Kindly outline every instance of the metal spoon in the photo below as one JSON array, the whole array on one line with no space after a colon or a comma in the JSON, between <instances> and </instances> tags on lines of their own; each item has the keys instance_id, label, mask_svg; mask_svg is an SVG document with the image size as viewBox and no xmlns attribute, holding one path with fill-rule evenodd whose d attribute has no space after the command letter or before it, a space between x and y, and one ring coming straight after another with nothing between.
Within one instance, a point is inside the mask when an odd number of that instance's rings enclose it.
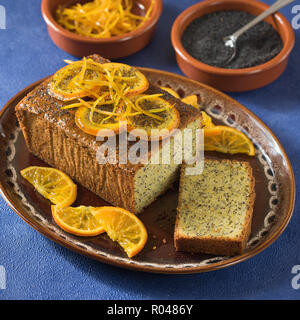
<instances>
[{"instance_id":1,"label":"metal spoon","mask_svg":"<svg viewBox=\"0 0 300 320\"><path fill-rule=\"evenodd\" d=\"M227 48L228 47L232 49L232 53L231 57L223 64L225 65L229 64L235 57L237 52L237 47L236 43L239 37L245 32L263 20L270 15L274 13L283 7L296 0L278 0L270 7L261 14L247 24L243 27L238 30L231 35L227 36L223 38L224 44Z\"/></svg>"}]
</instances>

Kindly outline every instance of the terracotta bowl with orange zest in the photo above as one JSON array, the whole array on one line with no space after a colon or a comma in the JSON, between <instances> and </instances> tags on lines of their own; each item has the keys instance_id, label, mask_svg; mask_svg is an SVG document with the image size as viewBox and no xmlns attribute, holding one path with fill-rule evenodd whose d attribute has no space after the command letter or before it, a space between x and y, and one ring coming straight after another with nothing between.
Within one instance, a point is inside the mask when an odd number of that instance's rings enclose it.
<instances>
[{"instance_id":1,"label":"terracotta bowl with orange zest","mask_svg":"<svg viewBox=\"0 0 300 320\"><path fill-rule=\"evenodd\" d=\"M257 16L270 7L265 3L254 0L209 0L202 1L188 8L177 17L173 25L171 35L172 44L176 54L177 63L184 74L193 79L205 83L223 91L234 92L252 90L262 87L274 81L283 73L287 65L289 56L293 48L295 40L294 32L289 22L281 13L277 13L266 18L265 21L271 24L279 34L283 43L283 47L279 54L272 59L263 64L248 68L238 69L229 69L210 66L192 57L184 48L181 41L181 38L186 28L191 22L200 17L213 12L231 10L243 11Z\"/></svg>"},{"instance_id":2,"label":"terracotta bowl with orange zest","mask_svg":"<svg viewBox=\"0 0 300 320\"><path fill-rule=\"evenodd\" d=\"M128 56L144 48L151 40L155 34L156 26L162 12L162 0L140 0L134 1L132 12L137 15L144 16L153 1L153 6L148 20L140 27L132 31L125 34L108 38L94 38L80 35L70 31L61 26L56 20L56 11L59 6L68 7L78 3L83 4L92 0L42 0L41 9L43 17L47 25L49 36L58 47L70 54L77 57L81 57L96 53L108 59L115 59Z\"/></svg>"}]
</instances>

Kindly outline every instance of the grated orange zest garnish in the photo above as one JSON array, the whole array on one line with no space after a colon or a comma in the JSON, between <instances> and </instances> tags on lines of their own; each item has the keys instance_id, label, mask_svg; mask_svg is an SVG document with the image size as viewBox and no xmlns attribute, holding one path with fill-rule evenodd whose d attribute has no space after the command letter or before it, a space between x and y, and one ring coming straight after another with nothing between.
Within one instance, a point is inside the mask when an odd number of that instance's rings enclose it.
<instances>
[{"instance_id":1,"label":"grated orange zest garnish","mask_svg":"<svg viewBox=\"0 0 300 320\"><path fill-rule=\"evenodd\" d=\"M83 4L78 3L70 7L65 7L59 6L56 12L56 20L61 26L70 31L80 35L95 38L107 38L122 35L133 31L141 27L148 20L153 9L153 0L144 16L137 15L132 12L134 0L94 0Z\"/></svg>"},{"instance_id":2,"label":"grated orange zest garnish","mask_svg":"<svg viewBox=\"0 0 300 320\"><path fill-rule=\"evenodd\" d=\"M132 80L139 79L135 73L135 69L125 65L111 63L106 66L96 62L91 62L90 59L83 58L83 60L78 62L73 62L67 59L67 63L72 66L73 63L77 69L77 74L69 82L67 86L71 88L75 87L80 89L86 93L85 96L74 99L73 103L69 103L61 108L68 109L85 107L89 109L88 118L91 125L102 126L107 129L111 124L104 123L108 120L113 117L118 121L121 119L130 123L132 117L143 114L160 122L165 120L158 114L174 107L160 98L163 94L162 93L154 94L144 94L132 89L135 84ZM96 123L94 119L94 113L105 115L100 118ZM150 109L144 102L150 102L154 101ZM59 76L66 77L68 69ZM111 105L111 109L107 109L106 105ZM90 73L90 70L96 74L96 76ZM148 84L146 85L144 90L147 90ZM78 70L80 65L80 72Z\"/></svg>"}]
</instances>

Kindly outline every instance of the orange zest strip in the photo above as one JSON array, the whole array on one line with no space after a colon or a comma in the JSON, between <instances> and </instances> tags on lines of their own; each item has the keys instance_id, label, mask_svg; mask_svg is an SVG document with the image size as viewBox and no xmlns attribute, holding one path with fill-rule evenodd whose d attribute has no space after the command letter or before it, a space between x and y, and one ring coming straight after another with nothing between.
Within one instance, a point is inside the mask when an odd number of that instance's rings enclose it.
<instances>
[{"instance_id":1,"label":"orange zest strip","mask_svg":"<svg viewBox=\"0 0 300 320\"><path fill-rule=\"evenodd\" d=\"M61 26L70 31L86 37L99 38L107 38L117 36L134 31L142 26L149 18L153 10L153 0L144 16L137 15L132 12L134 0L94 0L83 4L78 3L69 7L65 7L59 6L56 12L56 20Z\"/></svg>"}]
</instances>

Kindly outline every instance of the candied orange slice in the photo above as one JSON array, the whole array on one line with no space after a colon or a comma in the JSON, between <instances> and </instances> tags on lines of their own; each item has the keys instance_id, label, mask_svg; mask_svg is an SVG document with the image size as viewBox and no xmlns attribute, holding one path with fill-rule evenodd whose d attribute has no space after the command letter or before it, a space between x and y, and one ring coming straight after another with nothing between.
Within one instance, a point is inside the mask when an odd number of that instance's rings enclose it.
<instances>
[{"instance_id":1,"label":"candied orange slice","mask_svg":"<svg viewBox=\"0 0 300 320\"><path fill-rule=\"evenodd\" d=\"M224 153L235 154L240 153L244 153L250 156L255 156L255 149L253 144L249 138L245 134L238 130L234 128L225 126L215 126L210 128L204 129L204 150L211 151L216 151Z\"/></svg>"},{"instance_id":2,"label":"candied orange slice","mask_svg":"<svg viewBox=\"0 0 300 320\"><path fill-rule=\"evenodd\" d=\"M60 228L67 232L78 236L82 236L86 237L99 235L105 231L100 221L98 208L93 207L89 206L69 207L62 208L58 206L51 205L52 216L54 220Z\"/></svg>"},{"instance_id":3,"label":"candied orange slice","mask_svg":"<svg viewBox=\"0 0 300 320\"><path fill-rule=\"evenodd\" d=\"M112 82L114 82L120 86L125 86L126 94L128 96L135 95L143 92L147 90L149 86L149 83L147 79L144 74L135 68L131 66L125 64L119 63L106 63L102 64L102 68L106 71L106 78Z\"/></svg>"},{"instance_id":4,"label":"candied orange slice","mask_svg":"<svg viewBox=\"0 0 300 320\"><path fill-rule=\"evenodd\" d=\"M20 172L22 176L30 183L31 183L38 192L53 203L61 207L65 207L69 206L76 200L77 194L77 186L73 182L66 174L59 170L53 168L47 167L30 166L24 169Z\"/></svg>"},{"instance_id":5,"label":"candied orange slice","mask_svg":"<svg viewBox=\"0 0 300 320\"><path fill-rule=\"evenodd\" d=\"M95 62L91 59L87 59L83 58L85 59L75 62L73 62L57 71L52 78L50 82L49 93L58 99L65 101L67 101L86 96L88 96L90 92L104 85L108 86L108 82L104 78L103 71L100 64Z\"/></svg>"},{"instance_id":6,"label":"candied orange slice","mask_svg":"<svg viewBox=\"0 0 300 320\"><path fill-rule=\"evenodd\" d=\"M191 105L197 109L199 109L198 100L197 96L195 95L190 95L188 96L187 96L181 99L181 101L185 103L186 104L187 104Z\"/></svg>"},{"instance_id":7,"label":"candied orange slice","mask_svg":"<svg viewBox=\"0 0 300 320\"><path fill-rule=\"evenodd\" d=\"M118 134L124 122L118 113L114 109L114 105L102 105L101 110L97 108L98 109L93 109L86 106L79 107L75 114L75 122L78 127L83 131L91 135L98 136L110 136L114 134Z\"/></svg>"},{"instance_id":8,"label":"candied orange slice","mask_svg":"<svg viewBox=\"0 0 300 320\"><path fill-rule=\"evenodd\" d=\"M122 208L109 206L99 207L84 206L74 207L67 207L63 208L59 206L51 206L52 215L54 220L60 228L69 233L79 236L89 237L90 236L96 236L102 233L106 232L110 239L118 242L120 246L124 249L126 253L130 258L139 253L144 247L147 241L148 235L145 226L137 216L130 212Z\"/></svg>"},{"instance_id":9,"label":"candied orange slice","mask_svg":"<svg viewBox=\"0 0 300 320\"><path fill-rule=\"evenodd\" d=\"M168 87L161 87L162 90L166 91L173 96L178 99L180 99L180 97L178 93L173 89Z\"/></svg>"},{"instance_id":10,"label":"candied orange slice","mask_svg":"<svg viewBox=\"0 0 300 320\"><path fill-rule=\"evenodd\" d=\"M98 208L97 215L101 224L105 230L107 234L113 241L117 241L119 244L125 251L129 258L133 257L141 251L144 247L147 241L148 236L147 231L144 225L138 217L132 213L124 209L116 207L111 207L107 206Z\"/></svg>"},{"instance_id":11,"label":"candied orange slice","mask_svg":"<svg viewBox=\"0 0 300 320\"><path fill-rule=\"evenodd\" d=\"M161 98L156 95L141 95L134 97L134 99L136 114L132 116L128 117L128 125L132 134L138 136L142 139L147 135L147 140L159 140L169 136L170 132L178 127L180 120L180 115L177 109L167 101ZM151 130L155 129L155 131Z\"/></svg>"}]
</instances>

